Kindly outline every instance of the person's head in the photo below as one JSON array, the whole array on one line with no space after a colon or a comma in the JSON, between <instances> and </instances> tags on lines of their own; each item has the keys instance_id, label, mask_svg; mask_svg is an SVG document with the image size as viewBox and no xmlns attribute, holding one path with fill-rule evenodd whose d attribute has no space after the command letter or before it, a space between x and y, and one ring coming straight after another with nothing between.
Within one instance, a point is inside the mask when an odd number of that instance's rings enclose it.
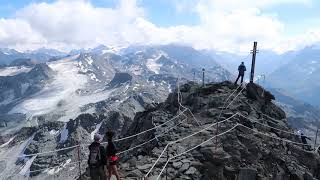
<instances>
[{"instance_id":1,"label":"person's head","mask_svg":"<svg viewBox=\"0 0 320 180\"><path fill-rule=\"evenodd\" d=\"M244 62L241 62L241 64L244 64Z\"/></svg>"},{"instance_id":2,"label":"person's head","mask_svg":"<svg viewBox=\"0 0 320 180\"><path fill-rule=\"evenodd\" d=\"M107 133L106 131L106 136L108 140L112 140L114 135L114 132L110 131L108 131Z\"/></svg>"},{"instance_id":3,"label":"person's head","mask_svg":"<svg viewBox=\"0 0 320 180\"><path fill-rule=\"evenodd\" d=\"M94 137L94 141L100 143L102 139L102 136L99 134L95 134Z\"/></svg>"}]
</instances>

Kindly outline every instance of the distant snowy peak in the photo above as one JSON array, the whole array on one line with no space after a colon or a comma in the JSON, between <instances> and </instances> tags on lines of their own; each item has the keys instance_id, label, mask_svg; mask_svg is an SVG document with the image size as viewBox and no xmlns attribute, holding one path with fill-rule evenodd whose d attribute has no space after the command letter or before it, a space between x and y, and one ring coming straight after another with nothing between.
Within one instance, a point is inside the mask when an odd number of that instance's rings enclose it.
<instances>
[{"instance_id":1,"label":"distant snowy peak","mask_svg":"<svg viewBox=\"0 0 320 180\"><path fill-rule=\"evenodd\" d=\"M100 45L94 48L85 49L81 49L71 50L69 54L73 55L78 54L85 53L89 53L97 55L102 55L107 53L116 54L121 54L122 50L126 48L126 46L112 46Z\"/></svg>"},{"instance_id":2,"label":"distant snowy peak","mask_svg":"<svg viewBox=\"0 0 320 180\"><path fill-rule=\"evenodd\" d=\"M102 53L102 54L109 53L121 55L123 50L124 48L125 50L126 46L119 46L117 47L113 46L109 46L108 49L103 50Z\"/></svg>"},{"instance_id":3,"label":"distant snowy peak","mask_svg":"<svg viewBox=\"0 0 320 180\"><path fill-rule=\"evenodd\" d=\"M41 48L36 50L31 51L27 51L27 53L36 54L47 54L47 55L60 57L65 56L68 54L61 51L54 49Z\"/></svg>"}]
</instances>

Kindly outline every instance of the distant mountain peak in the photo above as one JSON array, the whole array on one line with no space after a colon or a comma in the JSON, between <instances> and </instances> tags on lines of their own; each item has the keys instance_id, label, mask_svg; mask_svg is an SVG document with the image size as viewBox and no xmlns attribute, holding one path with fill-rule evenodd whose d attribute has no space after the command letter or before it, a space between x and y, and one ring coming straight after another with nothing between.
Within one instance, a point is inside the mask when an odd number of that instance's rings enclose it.
<instances>
[{"instance_id":1,"label":"distant mountain peak","mask_svg":"<svg viewBox=\"0 0 320 180\"><path fill-rule=\"evenodd\" d=\"M14 49L6 48L0 48L0 52L1 52L6 55L12 55L18 53L22 53Z\"/></svg>"}]
</instances>

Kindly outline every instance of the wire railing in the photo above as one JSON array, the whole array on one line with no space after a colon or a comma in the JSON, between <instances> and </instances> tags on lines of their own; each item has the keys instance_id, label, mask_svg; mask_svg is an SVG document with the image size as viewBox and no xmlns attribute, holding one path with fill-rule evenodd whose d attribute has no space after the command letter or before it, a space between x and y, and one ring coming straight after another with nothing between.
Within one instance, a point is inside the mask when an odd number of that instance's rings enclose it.
<instances>
[{"instance_id":1,"label":"wire railing","mask_svg":"<svg viewBox=\"0 0 320 180\"><path fill-rule=\"evenodd\" d=\"M306 146L306 144L289 140L284 138L281 138L267 134L257 130L251 128L239 123L237 123L237 124L229 129L222 133L220 133L211 137L205 141L200 143L193 147L180 153L169 158L168 159L165 163L156 179L157 180L160 178L169 162L174 159L187 153L192 151L205 144L209 142L213 139L226 134L230 132L240 126L245 128L256 133L275 139L289 143L297 145ZM233 115L238 115L251 121L254 122L258 122L256 121L252 121L253 120L237 112L237 113ZM149 175L150 174L152 169L154 169L154 166L152 166L152 167L147 173L144 178L146 179ZM315 149L315 154L318 150L319 151L320 146L317 146L319 147ZM230 121L231 118L229 118L224 121L221 121L221 123L226 121ZM192 136L187 136L189 137L181 138L181 140L191 137ZM159 155L163 157L164 151ZM165 148L165 151L167 147L168 149L169 144L169 142ZM157 158L159 159L155 162L158 163L160 158ZM290 132L286 132L291 134L293 134ZM170 143L171 146L174 143Z\"/></svg>"}]
</instances>

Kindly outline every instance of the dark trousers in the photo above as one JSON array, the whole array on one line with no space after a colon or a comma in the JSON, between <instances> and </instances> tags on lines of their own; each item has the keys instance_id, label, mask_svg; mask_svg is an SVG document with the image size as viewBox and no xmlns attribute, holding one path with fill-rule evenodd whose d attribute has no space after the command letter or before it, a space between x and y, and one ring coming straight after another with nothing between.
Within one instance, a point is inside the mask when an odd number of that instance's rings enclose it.
<instances>
[{"instance_id":1,"label":"dark trousers","mask_svg":"<svg viewBox=\"0 0 320 180\"><path fill-rule=\"evenodd\" d=\"M106 174L103 166L99 166L101 167L90 167L90 174L91 180L104 180L106 179L106 175L104 174Z\"/></svg>"},{"instance_id":2,"label":"dark trousers","mask_svg":"<svg viewBox=\"0 0 320 180\"><path fill-rule=\"evenodd\" d=\"M311 151L311 146L306 143L304 143L303 148L304 150Z\"/></svg>"},{"instance_id":3,"label":"dark trousers","mask_svg":"<svg viewBox=\"0 0 320 180\"><path fill-rule=\"evenodd\" d=\"M243 83L244 74L239 73L239 74L234 84L237 84L238 81L241 76L241 83Z\"/></svg>"}]
</instances>

